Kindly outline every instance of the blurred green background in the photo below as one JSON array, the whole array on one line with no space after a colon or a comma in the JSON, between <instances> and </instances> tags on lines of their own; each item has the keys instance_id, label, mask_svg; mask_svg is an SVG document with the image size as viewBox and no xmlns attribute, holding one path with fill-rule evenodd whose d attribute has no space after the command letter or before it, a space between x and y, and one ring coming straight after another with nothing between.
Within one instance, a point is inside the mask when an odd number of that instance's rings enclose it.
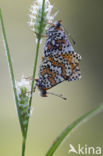
<instances>
[{"instance_id":1,"label":"blurred green background","mask_svg":"<svg viewBox=\"0 0 103 156\"><path fill-rule=\"evenodd\" d=\"M71 83L65 82L51 89L52 92L61 93L69 99L66 102L56 97L52 96L45 98L40 97L37 90L34 96L32 105L34 109L30 121L28 135L26 152L26 156L44 156L46 152L54 140L61 132L66 126L79 117L99 104L103 101L103 87L102 83L103 79L103 0L51 0L51 2L54 6L54 11L59 10L59 14L57 15L55 20L61 19L65 27L72 35L76 42L75 49L82 57L82 60L80 66L82 75L82 79L80 81L70 82ZM35 38L27 23L29 19L28 15L30 6L34 2L31 0L7 0L0 0L0 6L2 9L10 50L13 62L16 80L20 80L22 73L27 77L32 75L33 64L34 60L35 52ZM1 33L0 29L0 156L21 156L21 133L16 111L16 108L13 95L8 69L7 62L4 51L3 47ZM68 156L69 144L73 144L76 148L78 144L92 146L103 146L103 113L101 113L83 125L77 128L65 141L58 149L53 156ZM38 65L38 71L43 51L43 43L40 49Z\"/></svg>"}]
</instances>

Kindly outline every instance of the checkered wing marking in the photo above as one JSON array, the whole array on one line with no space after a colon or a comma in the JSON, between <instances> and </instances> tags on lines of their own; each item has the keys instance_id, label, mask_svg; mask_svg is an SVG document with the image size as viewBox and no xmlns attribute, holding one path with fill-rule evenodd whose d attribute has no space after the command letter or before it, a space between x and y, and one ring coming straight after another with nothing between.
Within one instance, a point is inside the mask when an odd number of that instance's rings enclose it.
<instances>
[{"instance_id":1,"label":"checkered wing marking","mask_svg":"<svg viewBox=\"0 0 103 156\"><path fill-rule=\"evenodd\" d=\"M80 58L81 58L79 54L75 53L72 54L68 53L69 54L64 54L58 55L47 57L44 58L40 67L39 77L39 81L38 82L40 88L41 86L41 88L46 90L51 88L64 81L65 80L72 81L80 78L80 71L78 65L79 67Z\"/></svg>"},{"instance_id":2,"label":"checkered wing marking","mask_svg":"<svg viewBox=\"0 0 103 156\"><path fill-rule=\"evenodd\" d=\"M80 69L78 65L74 70L72 75L68 78L68 82L69 81L79 80L81 77Z\"/></svg>"},{"instance_id":3,"label":"checkered wing marking","mask_svg":"<svg viewBox=\"0 0 103 156\"><path fill-rule=\"evenodd\" d=\"M60 83L65 80L63 76L62 75L62 64L55 60L51 57L48 58L47 56L42 62L41 67L40 65L39 79L38 83L39 81L39 87L40 87L47 90L48 89L49 89L54 86Z\"/></svg>"},{"instance_id":4,"label":"checkered wing marking","mask_svg":"<svg viewBox=\"0 0 103 156\"><path fill-rule=\"evenodd\" d=\"M54 30L56 31L50 32L45 44L44 51L44 56L47 57L51 55L61 54L64 53L68 53L69 50L69 52L74 51L74 50L67 37L65 34L66 33L62 30L56 30L58 29Z\"/></svg>"},{"instance_id":5,"label":"checkered wing marking","mask_svg":"<svg viewBox=\"0 0 103 156\"><path fill-rule=\"evenodd\" d=\"M69 54L67 55L54 55L56 56L45 57L43 61L42 62L40 69L39 76L39 86L41 86L43 88L48 89L60 83L65 80L69 80L68 79L71 75L73 73L73 69L77 66L73 63L73 57Z\"/></svg>"},{"instance_id":6,"label":"checkered wing marking","mask_svg":"<svg viewBox=\"0 0 103 156\"><path fill-rule=\"evenodd\" d=\"M67 81L71 81L76 80L81 78L80 68L79 67L79 63L81 59L81 56L75 52L72 54L68 54L70 53L66 54L65 54L61 56L65 59L64 60L68 61L68 64L71 65L72 69L72 70L71 74L70 71L68 75L68 70L69 72L68 67L66 70L66 64L65 66L66 74L67 78L65 78L69 80Z\"/></svg>"}]
</instances>

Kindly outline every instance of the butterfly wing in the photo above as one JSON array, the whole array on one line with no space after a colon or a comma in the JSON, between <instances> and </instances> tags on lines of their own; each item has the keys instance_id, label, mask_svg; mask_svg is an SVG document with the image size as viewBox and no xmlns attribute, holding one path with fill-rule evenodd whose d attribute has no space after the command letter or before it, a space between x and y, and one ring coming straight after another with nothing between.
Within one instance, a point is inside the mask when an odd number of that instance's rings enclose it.
<instances>
[{"instance_id":1,"label":"butterfly wing","mask_svg":"<svg viewBox=\"0 0 103 156\"><path fill-rule=\"evenodd\" d=\"M63 72L63 75L64 79L69 81L78 80L81 78L81 74L79 66L80 60L81 60L81 56L78 54L74 52L75 53L70 54L70 53L62 55L61 54L62 57L63 63L65 66L66 67L62 70L66 72Z\"/></svg>"},{"instance_id":2,"label":"butterfly wing","mask_svg":"<svg viewBox=\"0 0 103 156\"><path fill-rule=\"evenodd\" d=\"M41 64L39 74L39 78L36 83L36 84L38 87L40 91L41 96L47 96L46 93L47 90L66 80L71 81L79 79L81 77L80 72L79 66L80 56L76 54L67 54L65 55L57 55L48 57L44 57Z\"/></svg>"},{"instance_id":3,"label":"butterfly wing","mask_svg":"<svg viewBox=\"0 0 103 156\"><path fill-rule=\"evenodd\" d=\"M59 54L65 54L69 52L69 53L74 51L74 50L66 35L64 31L64 29L56 29L56 27L53 27L55 28L51 31L48 31L49 36L48 37L45 44L44 51L44 57L49 57L50 55L54 55L52 56ZM64 27L62 26L61 26L62 28Z\"/></svg>"},{"instance_id":4,"label":"butterfly wing","mask_svg":"<svg viewBox=\"0 0 103 156\"><path fill-rule=\"evenodd\" d=\"M39 74L38 86L45 89L46 90L51 88L64 81L65 80L69 80L72 75L72 74L77 73L78 65L79 67L80 56L75 53L73 54L65 54L64 56L64 54L52 56L46 57L44 58L41 64Z\"/></svg>"},{"instance_id":5,"label":"butterfly wing","mask_svg":"<svg viewBox=\"0 0 103 156\"><path fill-rule=\"evenodd\" d=\"M44 58L44 59L41 64L39 74L38 85L39 89L41 87L43 89L47 90L60 83L65 80L62 74L62 68L66 68L64 67L63 67L62 63L59 62L52 57L48 57Z\"/></svg>"},{"instance_id":6,"label":"butterfly wing","mask_svg":"<svg viewBox=\"0 0 103 156\"><path fill-rule=\"evenodd\" d=\"M72 75L69 77L68 76L68 81L70 81L79 80L81 77L80 69L78 65L73 71Z\"/></svg>"}]
</instances>

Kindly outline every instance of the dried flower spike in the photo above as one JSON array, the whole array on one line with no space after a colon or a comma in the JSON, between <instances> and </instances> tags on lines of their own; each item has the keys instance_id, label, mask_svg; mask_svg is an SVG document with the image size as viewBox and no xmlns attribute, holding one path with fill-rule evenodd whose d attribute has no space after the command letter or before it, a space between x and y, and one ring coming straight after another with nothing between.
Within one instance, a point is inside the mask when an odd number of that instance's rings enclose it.
<instances>
[{"instance_id":1,"label":"dried flower spike","mask_svg":"<svg viewBox=\"0 0 103 156\"><path fill-rule=\"evenodd\" d=\"M51 23L56 15L57 13L57 12L53 15L51 15L52 9L53 9L53 5L50 4L49 0L45 0L44 12L43 13L43 19L42 16L42 2L44 1L40 0L36 0L33 4L30 9L30 16L29 14L30 18L30 21L28 22L30 27L32 28L32 32L33 30L36 34L40 34L41 36L46 33L47 28L48 30L48 26L49 24L47 23ZM41 20L42 22L42 28L41 25Z\"/></svg>"}]
</instances>

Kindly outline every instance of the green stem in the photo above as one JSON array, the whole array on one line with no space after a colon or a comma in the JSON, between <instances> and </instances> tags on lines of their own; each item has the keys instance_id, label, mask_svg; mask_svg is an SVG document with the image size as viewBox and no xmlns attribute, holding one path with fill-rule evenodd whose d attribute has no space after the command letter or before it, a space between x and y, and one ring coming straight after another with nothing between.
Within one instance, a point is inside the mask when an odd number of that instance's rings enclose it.
<instances>
[{"instance_id":1,"label":"green stem","mask_svg":"<svg viewBox=\"0 0 103 156\"><path fill-rule=\"evenodd\" d=\"M75 121L64 129L64 130L56 139L46 154L46 156L52 156L59 146L67 136L69 137L71 131L74 130L74 129L88 120L92 117L101 112L102 110L103 112L103 104L102 104L98 106L92 110L88 112Z\"/></svg>"},{"instance_id":2,"label":"green stem","mask_svg":"<svg viewBox=\"0 0 103 156\"><path fill-rule=\"evenodd\" d=\"M4 25L2 14L1 8L0 10L0 20L2 31L3 37L3 41L4 47L8 61L8 65L10 72L11 79L14 93L16 104L18 114L19 118L20 125L21 127L22 135L24 135L24 131L21 119L21 115L19 110L18 101L16 87L15 83L15 79L13 69L12 63L11 59L10 52L8 45L6 34L5 30Z\"/></svg>"},{"instance_id":3,"label":"green stem","mask_svg":"<svg viewBox=\"0 0 103 156\"><path fill-rule=\"evenodd\" d=\"M25 156L25 151L26 143L26 139L27 138L23 137L22 146L22 156Z\"/></svg>"},{"instance_id":4,"label":"green stem","mask_svg":"<svg viewBox=\"0 0 103 156\"><path fill-rule=\"evenodd\" d=\"M39 35L37 35L37 41L36 50L36 54L34 62L33 73L32 79L31 90L31 96L29 102L29 108L31 108L32 100L33 91L35 78L37 65L39 50L41 37L43 22L44 18L43 20L45 6L45 0L43 0L42 7L42 11L41 20L40 24ZM27 136L28 126L27 124L26 134ZM28 123L29 125L29 120Z\"/></svg>"},{"instance_id":5,"label":"green stem","mask_svg":"<svg viewBox=\"0 0 103 156\"><path fill-rule=\"evenodd\" d=\"M32 97L34 85L34 81L36 72L37 62L39 50L40 44L40 40L39 38L37 42L36 53L34 65L33 72L33 78L31 86L31 95L29 103L29 109L31 107ZM23 138L22 149L22 156L26 155L25 154L25 151L26 141L28 128L29 120L28 118L28 122L26 130L25 135Z\"/></svg>"},{"instance_id":6,"label":"green stem","mask_svg":"<svg viewBox=\"0 0 103 156\"><path fill-rule=\"evenodd\" d=\"M31 91L31 95L29 103L29 107L31 107L32 99L33 90L34 86L34 83L36 72L37 63L39 51L40 43L40 37L37 42L36 49L36 54L34 63L33 74L32 78Z\"/></svg>"},{"instance_id":7,"label":"green stem","mask_svg":"<svg viewBox=\"0 0 103 156\"><path fill-rule=\"evenodd\" d=\"M45 0L43 0L42 7L42 14L41 18L40 27L38 38L37 42L36 53L34 64L33 73L32 79L31 90L31 96L29 102L29 107L31 107L32 99L33 90L34 86L34 83L36 72L37 63L39 50L41 37L41 33L42 29L43 21L44 10L45 4Z\"/></svg>"}]
</instances>

